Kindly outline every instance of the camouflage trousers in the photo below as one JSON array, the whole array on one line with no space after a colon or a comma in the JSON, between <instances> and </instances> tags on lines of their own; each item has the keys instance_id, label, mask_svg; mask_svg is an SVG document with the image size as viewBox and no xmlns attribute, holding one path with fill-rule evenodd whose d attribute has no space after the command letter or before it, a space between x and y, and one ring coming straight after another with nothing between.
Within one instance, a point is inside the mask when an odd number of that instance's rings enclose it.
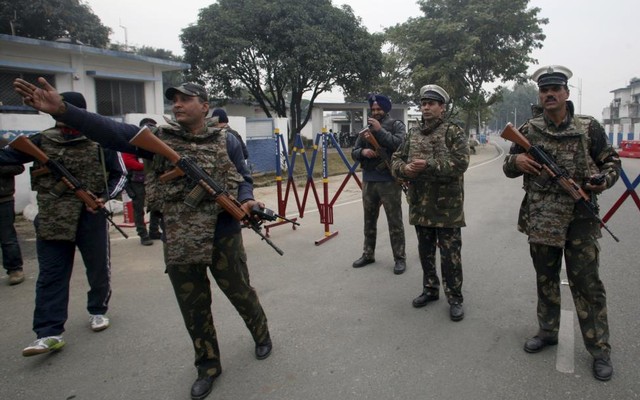
<instances>
[{"instance_id":1,"label":"camouflage trousers","mask_svg":"<svg viewBox=\"0 0 640 400\"><path fill-rule=\"evenodd\" d=\"M444 293L450 303L462 303L464 299L462 293L463 273L461 259L461 248L462 244L461 233L461 228L435 228L416 225L415 227L417 235L419 256L423 271L423 285L428 295L439 295L440 282L436 270L436 245L440 250L441 272L444 286Z\"/></svg>"},{"instance_id":2,"label":"camouflage trousers","mask_svg":"<svg viewBox=\"0 0 640 400\"><path fill-rule=\"evenodd\" d=\"M596 239L576 239L566 241L565 249L538 244L530 244L530 252L536 272L538 301L537 306L537 315L540 329L539 336L556 338L559 331L561 308L560 275L563 252L565 257L566 271L585 347L595 358L608 357L610 353L609 336L605 288L599 277L599 248Z\"/></svg>"},{"instance_id":3,"label":"camouflage trousers","mask_svg":"<svg viewBox=\"0 0 640 400\"><path fill-rule=\"evenodd\" d=\"M374 258L375 252L377 233L377 222L379 215L381 206L383 205L387 219L391 245L394 261L406 259L405 246L405 240L404 227L402 217L402 193L401 186L394 181L376 182L363 182L362 195L364 214L364 236L363 255L369 258Z\"/></svg>"},{"instance_id":4,"label":"camouflage trousers","mask_svg":"<svg viewBox=\"0 0 640 400\"><path fill-rule=\"evenodd\" d=\"M244 321L256 343L262 343L269 338L267 319L261 306L255 290L250 284L245 252L241 233L215 239L211 265L198 264L190 265L168 265L167 269L186 327L192 339L195 352L195 363L199 377L214 376L221 372L221 364L218 343L211 310L212 299L210 283L207 273L208 268L217 284L236 309Z\"/></svg>"}]
</instances>

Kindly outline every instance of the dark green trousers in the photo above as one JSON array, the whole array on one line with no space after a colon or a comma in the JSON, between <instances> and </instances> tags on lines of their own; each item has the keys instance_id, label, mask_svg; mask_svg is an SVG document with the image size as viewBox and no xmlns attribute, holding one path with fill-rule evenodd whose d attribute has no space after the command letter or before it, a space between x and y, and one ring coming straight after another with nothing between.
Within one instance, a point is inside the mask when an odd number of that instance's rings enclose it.
<instances>
[{"instance_id":1,"label":"dark green trousers","mask_svg":"<svg viewBox=\"0 0 640 400\"><path fill-rule=\"evenodd\" d=\"M462 244L461 233L461 228L435 228L415 225L418 241L418 250L423 272L423 284L424 288L429 295L438 295L440 284L436 269L436 247L440 249L441 270L442 278L444 285L444 291L449 303L463 303L462 287L463 279L463 275L461 259L461 248Z\"/></svg>"},{"instance_id":2,"label":"dark green trousers","mask_svg":"<svg viewBox=\"0 0 640 400\"><path fill-rule=\"evenodd\" d=\"M362 189L362 195L364 214L364 234L363 255L369 258L374 258L377 235L377 223L381 206L383 207L386 214L390 238L394 261L405 260L406 256L405 249L405 237L402 216L402 190L400 185L393 181L377 182L370 182L364 181Z\"/></svg>"},{"instance_id":3,"label":"dark green trousers","mask_svg":"<svg viewBox=\"0 0 640 400\"><path fill-rule=\"evenodd\" d=\"M250 284L245 252L241 233L215 239L211 265L176 265L166 266L187 329L192 339L195 352L195 363L199 377L219 375L221 369L220 354L211 309L212 299L210 283L207 272L208 269L220 288L236 309L244 321L256 343L262 343L269 338L267 319L254 289Z\"/></svg>"},{"instance_id":4,"label":"dark green trousers","mask_svg":"<svg viewBox=\"0 0 640 400\"><path fill-rule=\"evenodd\" d=\"M599 276L599 248L596 239L573 239L566 242L565 249L537 244L530 244L530 252L536 272L538 300L537 307L537 314L541 336L556 338L559 331L561 308L560 275L563 253L565 260L567 275L585 347L595 358L608 357L611 350L609 343L609 331L607 315L606 294L604 286Z\"/></svg>"}]
</instances>

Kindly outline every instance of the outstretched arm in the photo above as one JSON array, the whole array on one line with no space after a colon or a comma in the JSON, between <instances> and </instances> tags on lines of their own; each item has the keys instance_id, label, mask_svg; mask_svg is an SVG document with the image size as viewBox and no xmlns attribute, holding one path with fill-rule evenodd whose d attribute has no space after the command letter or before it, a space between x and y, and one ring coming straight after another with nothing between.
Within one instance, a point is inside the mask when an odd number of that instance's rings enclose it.
<instances>
[{"instance_id":1,"label":"outstretched arm","mask_svg":"<svg viewBox=\"0 0 640 400\"><path fill-rule=\"evenodd\" d=\"M33 107L40 111L51 114L56 120L80 131L90 139L99 143L104 147L122 152L133 153L144 158L151 158L152 154L134 147L128 142L140 130L136 125L126 124L76 107L65 102L56 89L40 76L38 80L40 87L18 78L14 82L14 90L23 97L25 104Z\"/></svg>"}]
</instances>

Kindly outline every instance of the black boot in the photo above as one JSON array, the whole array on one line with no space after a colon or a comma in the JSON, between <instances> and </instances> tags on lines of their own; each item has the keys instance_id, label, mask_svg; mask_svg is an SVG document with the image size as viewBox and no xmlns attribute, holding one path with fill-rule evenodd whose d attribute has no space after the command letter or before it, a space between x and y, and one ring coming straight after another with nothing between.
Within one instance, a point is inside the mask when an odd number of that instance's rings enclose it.
<instances>
[{"instance_id":1,"label":"black boot","mask_svg":"<svg viewBox=\"0 0 640 400\"><path fill-rule=\"evenodd\" d=\"M432 294L430 293L425 289L419 296L414 299L413 300L412 305L417 308L420 308L426 306L429 302L433 301L437 301L439 299L439 295L436 293L437 294Z\"/></svg>"},{"instance_id":2,"label":"black boot","mask_svg":"<svg viewBox=\"0 0 640 400\"><path fill-rule=\"evenodd\" d=\"M601 381L609 381L611 378L613 373L613 369L611 361L609 357L605 357L603 358L598 358L594 359L593 366L593 374L595 378Z\"/></svg>"},{"instance_id":3,"label":"black boot","mask_svg":"<svg viewBox=\"0 0 640 400\"><path fill-rule=\"evenodd\" d=\"M455 303L450 304L450 319L455 322L460 321L464 318L464 312L462 304L460 303L455 302Z\"/></svg>"},{"instance_id":4,"label":"black boot","mask_svg":"<svg viewBox=\"0 0 640 400\"><path fill-rule=\"evenodd\" d=\"M260 360L266 359L270 354L272 350L272 342L270 338L259 344L256 344L255 350L255 354L257 359Z\"/></svg>"},{"instance_id":5,"label":"black boot","mask_svg":"<svg viewBox=\"0 0 640 400\"><path fill-rule=\"evenodd\" d=\"M535 353L539 352L547 346L557 345L558 341L557 337L544 337L537 335L525 341L524 350L528 353Z\"/></svg>"},{"instance_id":6,"label":"black boot","mask_svg":"<svg viewBox=\"0 0 640 400\"><path fill-rule=\"evenodd\" d=\"M359 268L375 262L375 260L373 257L369 257L363 254L363 256L357 260L353 262L352 266L354 267L352 268Z\"/></svg>"},{"instance_id":7,"label":"black boot","mask_svg":"<svg viewBox=\"0 0 640 400\"><path fill-rule=\"evenodd\" d=\"M199 378L193 383L191 390L191 398L194 400L201 400L205 398L209 395L212 390L213 384L216 379L220 374L222 372L218 372L216 375Z\"/></svg>"},{"instance_id":8,"label":"black boot","mask_svg":"<svg viewBox=\"0 0 640 400\"><path fill-rule=\"evenodd\" d=\"M406 264L405 260L401 259L400 259L395 262L393 273L394 271L394 274L399 275L404 273L406 269Z\"/></svg>"}]
</instances>

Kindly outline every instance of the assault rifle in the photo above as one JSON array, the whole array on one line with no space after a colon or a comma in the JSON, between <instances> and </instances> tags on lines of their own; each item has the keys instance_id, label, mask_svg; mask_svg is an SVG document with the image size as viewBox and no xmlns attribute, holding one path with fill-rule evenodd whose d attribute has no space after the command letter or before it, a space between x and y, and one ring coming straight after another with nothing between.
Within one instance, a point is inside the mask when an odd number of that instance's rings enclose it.
<instances>
[{"instance_id":1,"label":"assault rifle","mask_svg":"<svg viewBox=\"0 0 640 400\"><path fill-rule=\"evenodd\" d=\"M267 208L263 208L258 205L260 204L255 204L251 210L251 214L259 217L260 219L270 221L276 221L280 219L293 224L299 226L301 225L297 222L287 218L283 216L279 215L272 210Z\"/></svg>"},{"instance_id":2,"label":"assault rifle","mask_svg":"<svg viewBox=\"0 0 640 400\"><path fill-rule=\"evenodd\" d=\"M54 197L61 197L64 192L69 189L91 209L103 215L111 225L115 227L126 239L129 236L118 226L112 220L112 212L106 209L104 205L97 201L98 197L86 189L85 185L76 178L60 163L50 158L30 140L25 136L19 136L8 144L9 146L36 159L44 166L42 170L34 171L35 174L50 172L60 181L50 192Z\"/></svg>"},{"instance_id":3,"label":"assault rifle","mask_svg":"<svg viewBox=\"0 0 640 400\"><path fill-rule=\"evenodd\" d=\"M576 204L580 205L595 218L599 221L600 225L611 235L617 243L619 240L599 217L597 210L594 206L588 194L570 177L566 171L556 164L552 158L539 146L531 144L524 135L514 128L512 124L508 123L501 134L501 137L518 145L526 151L526 155L541 165L544 172L549 176L551 180L559 184L564 191L569 194ZM596 177L596 181L592 182L594 184L602 183L602 177Z\"/></svg>"},{"instance_id":4,"label":"assault rifle","mask_svg":"<svg viewBox=\"0 0 640 400\"><path fill-rule=\"evenodd\" d=\"M285 254L278 247L261 232L261 221L246 213L241 207L241 203L237 200L227 191L211 178L212 177L191 159L187 157L182 157L169 146L153 134L148 127L143 127L129 142L138 147L165 157L175 168L159 178L164 181L177 177L185 175L196 183L214 198L217 203L234 218L253 230L257 234L280 255Z\"/></svg>"},{"instance_id":5,"label":"assault rifle","mask_svg":"<svg viewBox=\"0 0 640 400\"><path fill-rule=\"evenodd\" d=\"M392 170L390 158L385 150L379 143L373 134L370 130L371 126L370 124L358 133L368 142L368 143L372 145L376 153L383 161L391 173ZM407 182L398 179L397 181L400 185L404 193L407 194L408 190ZM366 132L370 132L367 136Z\"/></svg>"}]
</instances>

